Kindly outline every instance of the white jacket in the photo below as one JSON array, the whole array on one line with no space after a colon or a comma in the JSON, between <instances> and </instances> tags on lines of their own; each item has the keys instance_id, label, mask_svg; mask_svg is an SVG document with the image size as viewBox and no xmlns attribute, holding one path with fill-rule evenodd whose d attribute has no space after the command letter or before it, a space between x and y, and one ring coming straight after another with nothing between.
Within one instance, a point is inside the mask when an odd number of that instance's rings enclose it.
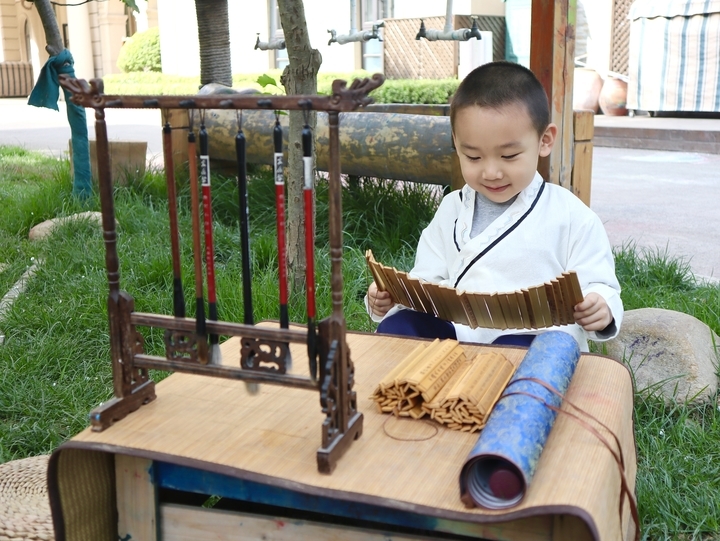
<instances>
[{"instance_id":1,"label":"white jacket","mask_svg":"<svg viewBox=\"0 0 720 541\"><path fill-rule=\"evenodd\" d=\"M542 284L570 270L576 270L584 296L593 291L604 297L611 311L615 322L602 336L595 332L587 332L576 324L551 328L564 331L575 337L583 351L588 351L587 339L602 341L616 337L622 322L623 308L610 243L599 217L567 189L544 181L537 172L530 185L520 193L513 204L481 233L470 240L476 194L468 185L444 197L431 222L422 233L417 250L415 265L410 274L424 280L473 292L508 292ZM502 334L537 333L544 330L505 330L474 328L454 323L459 341L490 343ZM406 307L395 305L385 318Z\"/></svg>"}]
</instances>

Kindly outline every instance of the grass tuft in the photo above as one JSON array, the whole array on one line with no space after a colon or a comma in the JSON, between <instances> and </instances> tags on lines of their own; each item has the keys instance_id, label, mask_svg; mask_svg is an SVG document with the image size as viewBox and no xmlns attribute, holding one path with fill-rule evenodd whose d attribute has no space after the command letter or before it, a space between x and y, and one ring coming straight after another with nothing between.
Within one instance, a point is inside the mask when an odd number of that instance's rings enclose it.
<instances>
[{"instance_id":1,"label":"grass tuft","mask_svg":"<svg viewBox=\"0 0 720 541\"><path fill-rule=\"evenodd\" d=\"M626 311L646 307L653 307L677 311L689 314L706 323L716 334L720 334L720 286L696 280L686 259L669 255L666 249L638 249L634 244L630 243L615 249L616 273L622 287L621 297Z\"/></svg>"},{"instance_id":2,"label":"grass tuft","mask_svg":"<svg viewBox=\"0 0 720 541\"><path fill-rule=\"evenodd\" d=\"M643 525L643 539L716 539L712 536L720 530L720 509L718 505L720 490L720 412L716 403L709 403L698 405L666 405L662 397L655 395L645 397L637 395L635 407L636 437L638 454L637 494Z\"/></svg>"}]
</instances>

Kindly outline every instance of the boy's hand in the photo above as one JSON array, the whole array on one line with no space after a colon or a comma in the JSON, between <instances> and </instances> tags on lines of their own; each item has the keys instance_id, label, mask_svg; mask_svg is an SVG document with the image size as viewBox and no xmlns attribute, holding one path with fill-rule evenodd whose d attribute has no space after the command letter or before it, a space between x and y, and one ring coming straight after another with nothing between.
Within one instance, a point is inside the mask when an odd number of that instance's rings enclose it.
<instances>
[{"instance_id":1,"label":"boy's hand","mask_svg":"<svg viewBox=\"0 0 720 541\"><path fill-rule=\"evenodd\" d=\"M385 291L379 291L375 282L374 282L369 286L368 293L368 297L369 305L373 313L382 318L395 304L391 297L389 292Z\"/></svg>"},{"instance_id":2,"label":"boy's hand","mask_svg":"<svg viewBox=\"0 0 720 541\"><path fill-rule=\"evenodd\" d=\"M575 305L574 310L574 320L587 331L601 331L607 327L612 321L613 317L609 308L604 298L596 293L589 293L580 304Z\"/></svg>"}]
</instances>

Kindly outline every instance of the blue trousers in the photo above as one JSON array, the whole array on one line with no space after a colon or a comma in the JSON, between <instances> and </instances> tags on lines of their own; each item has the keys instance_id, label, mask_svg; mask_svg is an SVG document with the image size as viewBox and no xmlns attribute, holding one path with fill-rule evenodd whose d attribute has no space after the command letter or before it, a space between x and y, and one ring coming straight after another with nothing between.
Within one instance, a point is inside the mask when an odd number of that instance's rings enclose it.
<instances>
[{"instance_id":1,"label":"blue trousers","mask_svg":"<svg viewBox=\"0 0 720 541\"><path fill-rule=\"evenodd\" d=\"M401 310L391 316L384 319L379 325L376 332L382 334L389 334L424 338L457 339L455 329L452 323L438 318L431 314L409 310ZM529 347L536 335L531 334L517 334L513 335L503 335L494 340L493 344L522 346Z\"/></svg>"}]
</instances>

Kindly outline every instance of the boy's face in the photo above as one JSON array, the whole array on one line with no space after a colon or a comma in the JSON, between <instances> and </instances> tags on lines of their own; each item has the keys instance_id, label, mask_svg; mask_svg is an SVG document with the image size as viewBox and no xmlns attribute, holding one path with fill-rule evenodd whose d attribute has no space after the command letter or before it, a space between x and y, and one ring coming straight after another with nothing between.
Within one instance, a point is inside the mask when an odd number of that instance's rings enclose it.
<instances>
[{"instance_id":1,"label":"boy's face","mask_svg":"<svg viewBox=\"0 0 720 541\"><path fill-rule=\"evenodd\" d=\"M548 126L542 136L538 135L524 104L520 103L511 103L498 109L476 106L466 107L457 111L454 118L453 136L464 179L469 186L494 202L503 203L515 196L527 187L532 181L536 172L539 157L550 155L558 128L552 123Z\"/></svg>"}]
</instances>

